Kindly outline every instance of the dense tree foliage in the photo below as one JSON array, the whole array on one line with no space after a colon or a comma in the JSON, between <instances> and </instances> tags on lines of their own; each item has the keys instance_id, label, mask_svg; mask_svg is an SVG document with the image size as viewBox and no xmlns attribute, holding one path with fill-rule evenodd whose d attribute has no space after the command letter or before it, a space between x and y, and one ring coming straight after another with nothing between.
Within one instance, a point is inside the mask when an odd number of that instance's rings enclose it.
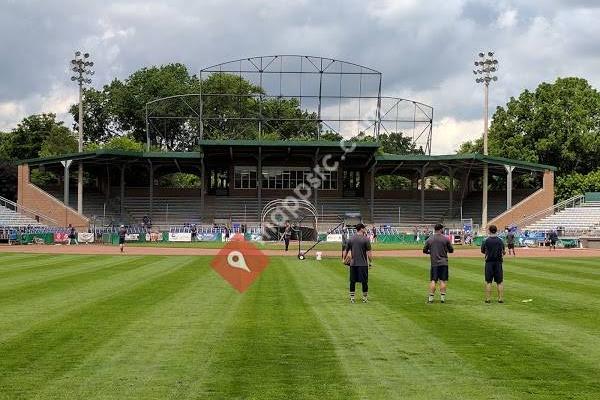
<instances>
[{"instance_id":1,"label":"dense tree foliage","mask_svg":"<svg viewBox=\"0 0 600 400\"><path fill-rule=\"evenodd\" d=\"M594 183L600 160L600 93L583 78L558 78L554 83L542 83L533 91L525 90L516 98L511 98L505 106L497 108L492 120L489 133L489 155L498 156L551 165L558 167L556 198L560 200L596 187ZM483 152L482 138L462 144L457 153Z\"/></svg>"}]
</instances>

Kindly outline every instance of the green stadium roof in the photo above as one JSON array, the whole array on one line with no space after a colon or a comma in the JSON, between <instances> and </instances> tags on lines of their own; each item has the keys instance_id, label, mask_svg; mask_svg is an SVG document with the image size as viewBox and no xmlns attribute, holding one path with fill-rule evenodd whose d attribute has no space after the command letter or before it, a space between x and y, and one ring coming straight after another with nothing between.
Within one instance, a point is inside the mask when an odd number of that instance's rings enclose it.
<instances>
[{"instance_id":1,"label":"green stadium roof","mask_svg":"<svg viewBox=\"0 0 600 400\"><path fill-rule=\"evenodd\" d=\"M377 162L380 166L385 165L395 166L399 163L421 164L426 163L466 163L481 162L500 166L508 165L523 169L539 171L549 170L556 171L555 167L547 165L499 157L487 156L475 153L446 155L434 155L412 154L399 155L393 154L375 154L380 144L373 142L355 142L358 149L373 153ZM99 150L22 160L18 164L40 165L58 163L65 160L93 160L102 161L122 159L155 160L194 160L202 157L202 152L142 152L100 149ZM272 141L244 140L203 140L198 143L204 152L212 148L234 147L257 148L283 148L312 149L323 148L327 149L340 148L340 143L336 141L286 141L282 140Z\"/></svg>"}]
</instances>

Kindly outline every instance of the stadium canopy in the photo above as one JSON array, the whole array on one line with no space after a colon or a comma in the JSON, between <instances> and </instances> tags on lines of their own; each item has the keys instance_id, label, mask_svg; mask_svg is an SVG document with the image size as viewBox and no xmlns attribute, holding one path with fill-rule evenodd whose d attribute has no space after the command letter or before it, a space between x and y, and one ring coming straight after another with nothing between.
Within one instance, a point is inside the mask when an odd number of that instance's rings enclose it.
<instances>
[{"instance_id":1,"label":"stadium canopy","mask_svg":"<svg viewBox=\"0 0 600 400\"><path fill-rule=\"evenodd\" d=\"M475 173L485 164L488 164L490 171L503 172L506 166L514 167L515 172L531 172L556 171L555 167L547 165L499 157L488 156L475 153L447 155L397 154L383 154L379 151L380 145L375 142L346 142L342 145L337 141L289 141L279 140L275 141L243 140L202 140L199 144L199 151L187 152L141 152L101 149L92 151L20 160L17 164L27 164L33 167L59 165L64 161L82 161L89 166L114 165L125 163L129 165L142 164L146 165L149 161L157 165L172 165L176 170L183 165L197 165L200 159L211 160L218 162L226 162L240 158L254 158L260 153L266 157L276 157L284 159L295 158L314 158L330 154L335 157L343 156L346 163L365 161L364 167L376 166L378 173L384 174L388 173L393 174L405 170L419 170L425 167L430 175L440 174L444 175L451 168L463 170L470 170ZM351 151L345 151L353 144L357 146Z\"/></svg>"}]
</instances>

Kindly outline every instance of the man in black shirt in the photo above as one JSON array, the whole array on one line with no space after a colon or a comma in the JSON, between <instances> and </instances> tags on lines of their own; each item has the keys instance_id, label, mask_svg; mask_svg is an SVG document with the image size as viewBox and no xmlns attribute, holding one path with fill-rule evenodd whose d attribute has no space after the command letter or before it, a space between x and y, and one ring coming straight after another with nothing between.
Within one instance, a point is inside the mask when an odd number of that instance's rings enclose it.
<instances>
[{"instance_id":1,"label":"man in black shirt","mask_svg":"<svg viewBox=\"0 0 600 400\"><path fill-rule=\"evenodd\" d=\"M372 257L370 240L366 236L366 229L364 224L360 223L356 225L356 233L353 237L349 239L343 254L344 263L350 266L350 299L351 303L355 303L355 291L356 283L361 282L363 293L362 302L368 303L368 270L371 264Z\"/></svg>"},{"instance_id":2,"label":"man in black shirt","mask_svg":"<svg viewBox=\"0 0 600 400\"><path fill-rule=\"evenodd\" d=\"M124 225L121 225L118 232L120 252L123 253L124 249L125 238L127 233L127 231Z\"/></svg>"},{"instance_id":3,"label":"man in black shirt","mask_svg":"<svg viewBox=\"0 0 600 400\"><path fill-rule=\"evenodd\" d=\"M436 288L436 284L439 280L440 299L441 303L445 303L445 298L449 274L448 271L448 253L453 253L454 249L449 239L443 235L443 224L436 224L434 228L435 232L426 241L422 252L430 255L431 262L430 275L429 294L427 304L433 303Z\"/></svg>"},{"instance_id":4,"label":"man in black shirt","mask_svg":"<svg viewBox=\"0 0 600 400\"><path fill-rule=\"evenodd\" d=\"M485 256L485 279L486 285L485 289L486 303L491 303L491 292L492 282L496 282L498 294L498 303L504 303L503 296L503 257L505 254L505 249L503 241L496 235L497 231L497 227L494 225L490 225L489 230L490 235L482 242L481 251Z\"/></svg>"},{"instance_id":5,"label":"man in black shirt","mask_svg":"<svg viewBox=\"0 0 600 400\"><path fill-rule=\"evenodd\" d=\"M288 250L292 232L292 229L290 224L289 221L286 221L284 228L283 236L285 247L285 251L287 252Z\"/></svg>"},{"instance_id":6,"label":"man in black shirt","mask_svg":"<svg viewBox=\"0 0 600 400\"><path fill-rule=\"evenodd\" d=\"M550 251L555 250L556 250L556 244L558 240L558 236L557 232L553 229L549 234L548 236L549 242L550 248L549 246Z\"/></svg>"}]
</instances>

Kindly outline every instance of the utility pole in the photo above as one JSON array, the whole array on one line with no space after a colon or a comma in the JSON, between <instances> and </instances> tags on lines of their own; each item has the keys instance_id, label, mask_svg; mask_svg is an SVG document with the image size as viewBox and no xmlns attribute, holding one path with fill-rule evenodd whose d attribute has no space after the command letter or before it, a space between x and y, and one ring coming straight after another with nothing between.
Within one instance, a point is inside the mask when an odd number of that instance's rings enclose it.
<instances>
[{"instance_id":1,"label":"utility pole","mask_svg":"<svg viewBox=\"0 0 600 400\"><path fill-rule=\"evenodd\" d=\"M483 83L484 87L484 118L483 149L484 155L488 156L488 130L489 84L493 81L497 81L498 77L494 75L498 68L498 60L494 57L494 53L490 51L486 53L482 52L478 53L478 58L474 63L477 69L472 72L477 76L476 83ZM482 220L480 229L485 230L487 226L488 218L488 163L484 162L483 170L482 195Z\"/></svg>"},{"instance_id":2,"label":"utility pole","mask_svg":"<svg viewBox=\"0 0 600 400\"><path fill-rule=\"evenodd\" d=\"M78 146L78 151L79 153L83 152L83 84L89 84L93 81L88 76L94 75L94 71L90 68L95 64L89 60L90 56L88 52L83 54L79 51L75 51L75 58L71 60L71 69L74 73L70 80L78 82L79 92L79 118L78 125L79 129ZM79 214L83 214L83 164L81 160L78 165L77 210Z\"/></svg>"}]
</instances>

